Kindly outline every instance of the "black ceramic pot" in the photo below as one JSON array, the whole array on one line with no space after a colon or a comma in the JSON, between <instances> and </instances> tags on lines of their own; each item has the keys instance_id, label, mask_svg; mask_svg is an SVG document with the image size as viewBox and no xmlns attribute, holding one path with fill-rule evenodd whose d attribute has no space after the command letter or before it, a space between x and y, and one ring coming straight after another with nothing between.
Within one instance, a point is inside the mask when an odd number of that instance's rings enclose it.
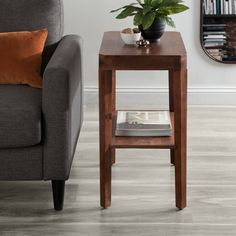
<instances>
[{"instance_id":1,"label":"black ceramic pot","mask_svg":"<svg viewBox=\"0 0 236 236\"><path fill-rule=\"evenodd\" d=\"M158 18L156 18L153 23L148 29L144 30L141 24L139 27L139 28L144 39L149 40L151 42L155 42L159 40L165 31L165 23L161 20Z\"/></svg>"}]
</instances>

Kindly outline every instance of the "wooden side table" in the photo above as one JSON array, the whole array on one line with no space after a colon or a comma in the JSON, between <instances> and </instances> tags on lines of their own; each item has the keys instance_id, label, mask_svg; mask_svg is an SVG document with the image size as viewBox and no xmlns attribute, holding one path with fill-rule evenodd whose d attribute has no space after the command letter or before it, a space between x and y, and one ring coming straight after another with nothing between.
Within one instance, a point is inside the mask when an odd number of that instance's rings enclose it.
<instances>
[{"instance_id":1,"label":"wooden side table","mask_svg":"<svg viewBox=\"0 0 236 236\"><path fill-rule=\"evenodd\" d=\"M111 204L111 173L112 165L115 161L115 148L155 148L170 149L171 161L175 166L176 207L182 209L186 207L186 165L187 121L187 60L186 51L180 34L176 32L166 32L161 39L161 43L154 43L145 48L139 48L135 46L124 45L120 37L119 32L106 32L104 35L99 56L99 100L100 122L100 187L101 207L108 208ZM116 137L114 134L115 127L114 122L116 115L115 99L116 89L116 70L169 70L169 108L174 131L172 137Z\"/></svg>"}]
</instances>

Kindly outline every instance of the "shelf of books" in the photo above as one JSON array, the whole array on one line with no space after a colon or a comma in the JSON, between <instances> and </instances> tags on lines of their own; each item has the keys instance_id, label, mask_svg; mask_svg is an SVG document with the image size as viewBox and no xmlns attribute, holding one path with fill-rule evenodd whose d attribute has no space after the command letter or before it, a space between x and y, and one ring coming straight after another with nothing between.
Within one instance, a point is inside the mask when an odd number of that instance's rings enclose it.
<instances>
[{"instance_id":1,"label":"shelf of books","mask_svg":"<svg viewBox=\"0 0 236 236\"><path fill-rule=\"evenodd\" d=\"M205 22L203 25L203 45L204 47L211 56L218 60L224 60L224 58L227 58L226 43L226 34L225 27L226 29L226 24L222 24L218 23L219 24L213 24L209 22Z\"/></svg>"},{"instance_id":2,"label":"shelf of books","mask_svg":"<svg viewBox=\"0 0 236 236\"><path fill-rule=\"evenodd\" d=\"M235 22L236 16L236 0L205 0L203 8L204 10L203 12L202 37L203 46L206 50L210 56L217 60L228 62L232 61L236 61L236 20Z\"/></svg>"},{"instance_id":3,"label":"shelf of books","mask_svg":"<svg viewBox=\"0 0 236 236\"><path fill-rule=\"evenodd\" d=\"M204 14L207 15L229 15L236 14L236 0L204 0Z\"/></svg>"},{"instance_id":4,"label":"shelf of books","mask_svg":"<svg viewBox=\"0 0 236 236\"><path fill-rule=\"evenodd\" d=\"M167 111L118 111L113 119L113 125L114 129L112 141L112 147L115 148L164 148L175 148L174 141L174 113Z\"/></svg>"}]
</instances>

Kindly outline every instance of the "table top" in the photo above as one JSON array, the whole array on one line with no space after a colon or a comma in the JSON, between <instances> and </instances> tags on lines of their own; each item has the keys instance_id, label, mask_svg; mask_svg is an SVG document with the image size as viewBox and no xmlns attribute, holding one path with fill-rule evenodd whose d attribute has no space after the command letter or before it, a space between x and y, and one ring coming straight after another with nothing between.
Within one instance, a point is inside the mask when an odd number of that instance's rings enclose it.
<instances>
[{"instance_id":1,"label":"table top","mask_svg":"<svg viewBox=\"0 0 236 236\"><path fill-rule=\"evenodd\" d=\"M101 46L99 55L102 56L158 56L186 56L186 50L181 36L179 32L165 32L160 41L160 42L151 43L148 47L138 47L135 45L125 45L120 36L120 32L116 31L111 31L109 32L105 32L103 38L102 44Z\"/></svg>"}]
</instances>

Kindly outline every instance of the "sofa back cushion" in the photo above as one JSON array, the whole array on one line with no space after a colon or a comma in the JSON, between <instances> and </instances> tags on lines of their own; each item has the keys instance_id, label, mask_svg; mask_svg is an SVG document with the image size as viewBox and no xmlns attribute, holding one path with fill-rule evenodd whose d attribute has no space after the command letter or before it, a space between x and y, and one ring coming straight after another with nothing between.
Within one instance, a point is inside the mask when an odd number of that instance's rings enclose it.
<instances>
[{"instance_id":1,"label":"sofa back cushion","mask_svg":"<svg viewBox=\"0 0 236 236\"><path fill-rule=\"evenodd\" d=\"M48 36L43 56L43 61L42 72L50 59L58 43L62 37L64 28L63 5L63 0L0 0L0 32L32 31L47 28L48 30Z\"/></svg>"},{"instance_id":2,"label":"sofa back cushion","mask_svg":"<svg viewBox=\"0 0 236 236\"><path fill-rule=\"evenodd\" d=\"M63 9L62 0L0 0L0 32L5 32L28 31L32 31L41 29L46 28L48 29L48 36L47 40L46 45L50 45L58 42L61 38L63 34Z\"/></svg>"}]
</instances>

